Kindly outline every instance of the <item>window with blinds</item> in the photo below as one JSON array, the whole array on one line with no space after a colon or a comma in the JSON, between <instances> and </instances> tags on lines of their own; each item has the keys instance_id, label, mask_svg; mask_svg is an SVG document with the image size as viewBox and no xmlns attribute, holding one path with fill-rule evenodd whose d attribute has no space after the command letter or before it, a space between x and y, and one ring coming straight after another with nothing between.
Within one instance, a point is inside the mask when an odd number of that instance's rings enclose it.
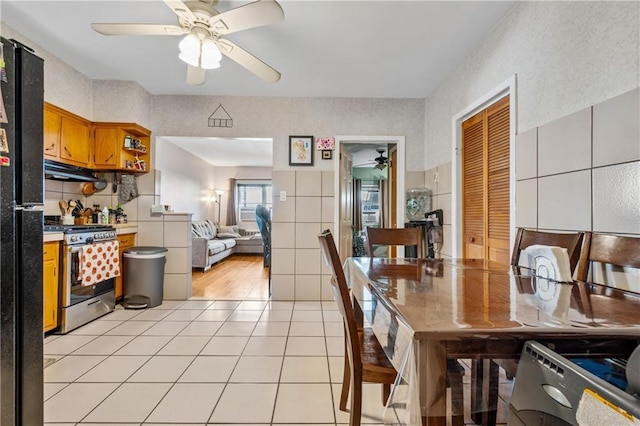
<instances>
[{"instance_id":1,"label":"window with blinds","mask_svg":"<svg viewBox=\"0 0 640 426\"><path fill-rule=\"evenodd\" d=\"M509 114L509 97L507 96L466 120L462 123L462 170L463 256L469 258L481 258L503 263L509 263L510 202L509 163L510 159L509 132L510 119Z\"/></svg>"}]
</instances>

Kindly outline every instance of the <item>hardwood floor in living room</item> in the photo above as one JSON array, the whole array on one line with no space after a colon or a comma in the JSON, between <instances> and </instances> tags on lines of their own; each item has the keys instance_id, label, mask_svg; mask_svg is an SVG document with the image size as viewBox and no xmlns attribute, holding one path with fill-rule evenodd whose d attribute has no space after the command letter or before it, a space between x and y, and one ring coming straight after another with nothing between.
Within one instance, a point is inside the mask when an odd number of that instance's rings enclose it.
<instances>
[{"instance_id":1,"label":"hardwood floor in living room","mask_svg":"<svg viewBox=\"0 0 640 426\"><path fill-rule=\"evenodd\" d=\"M193 270L192 275L192 296L231 300L268 299L268 284L269 269L263 267L263 257L256 255L239 255L235 254L214 265L206 272Z\"/></svg>"}]
</instances>

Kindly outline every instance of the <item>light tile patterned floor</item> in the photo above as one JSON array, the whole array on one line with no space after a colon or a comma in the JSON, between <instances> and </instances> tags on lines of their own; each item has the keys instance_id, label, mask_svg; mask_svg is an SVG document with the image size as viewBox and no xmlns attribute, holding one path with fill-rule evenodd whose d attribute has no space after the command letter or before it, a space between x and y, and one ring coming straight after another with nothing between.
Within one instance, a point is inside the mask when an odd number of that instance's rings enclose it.
<instances>
[{"instance_id":1,"label":"light tile patterned floor","mask_svg":"<svg viewBox=\"0 0 640 426\"><path fill-rule=\"evenodd\" d=\"M340 425L348 423L349 415L337 409L343 365L343 344L341 319L332 302L209 301L199 299L184 302L166 301L159 307L146 310L125 310L119 307L113 312L64 336L49 335L45 340L45 359L56 359L45 368L45 424L50 425L188 425L231 424L236 425ZM363 424L382 424L383 407L380 401L380 385L365 384L363 394ZM498 422L506 423L506 404L500 400ZM510 395L510 383L501 383L501 394ZM465 375L465 396L468 400L469 374Z\"/></svg>"}]
</instances>

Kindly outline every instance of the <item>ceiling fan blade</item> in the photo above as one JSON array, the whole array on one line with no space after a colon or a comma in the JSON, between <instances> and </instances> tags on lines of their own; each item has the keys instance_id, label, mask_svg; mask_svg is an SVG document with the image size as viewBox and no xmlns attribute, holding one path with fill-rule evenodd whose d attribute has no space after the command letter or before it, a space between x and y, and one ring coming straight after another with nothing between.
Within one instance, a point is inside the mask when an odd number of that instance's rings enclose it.
<instances>
[{"instance_id":1,"label":"ceiling fan blade","mask_svg":"<svg viewBox=\"0 0 640 426\"><path fill-rule=\"evenodd\" d=\"M185 34L185 30L182 28L175 25L151 24L138 24L116 23L92 23L91 26L94 31L104 35L180 35Z\"/></svg>"},{"instance_id":2,"label":"ceiling fan blade","mask_svg":"<svg viewBox=\"0 0 640 426\"><path fill-rule=\"evenodd\" d=\"M205 78L206 70L199 67L188 65L187 72L187 84L192 85L201 85L205 83Z\"/></svg>"},{"instance_id":3,"label":"ceiling fan blade","mask_svg":"<svg viewBox=\"0 0 640 426\"><path fill-rule=\"evenodd\" d=\"M218 39L217 43L221 53L233 60L257 76L270 83L274 83L280 80L281 74L276 70L251 54L245 50L239 47L230 41L225 39Z\"/></svg>"},{"instance_id":4,"label":"ceiling fan blade","mask_svg":"<svg viewBox=\"0 0 640 426\"><path fill-rule=\"evenodd\" d=\"M179 0L164 0L164 2L168 7L172 9L175 14L180 18L184 19L189 25L189 26L193 25L193 24L196 19L196 17L190 9L185 5L183 1Z\"/></svg>"},{"instance_id":5,"label":"ceiling fan blade","mask_svg":"<svg viewBox=\"0 0 640 426\"><path fill-rule=\"evenodd\" d=\"M260 0L247 4L222 13L212 17L209 22L210 28L221 35L225 35L239 31L279 22L284 19L284 13L280 5L274 0Z\"/></svg>"}]
</instances>

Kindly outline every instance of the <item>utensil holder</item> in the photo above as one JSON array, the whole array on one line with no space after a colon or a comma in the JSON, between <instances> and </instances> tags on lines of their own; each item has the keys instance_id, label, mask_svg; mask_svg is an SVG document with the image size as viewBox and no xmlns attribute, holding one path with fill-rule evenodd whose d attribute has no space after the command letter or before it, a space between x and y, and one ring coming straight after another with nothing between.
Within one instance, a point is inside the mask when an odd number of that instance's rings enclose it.
<instances>
[{"instance_id":1,"label":"utensil holder","mask_svg":"<svg viewBox=\"0 0 640 426\"><path fill-rule=\"evenodd\" d=\"M63 215L61 218L61 223L64 225L73 225L74 223L74 217L71 215Z\"/></svg>"}]
</instances>

